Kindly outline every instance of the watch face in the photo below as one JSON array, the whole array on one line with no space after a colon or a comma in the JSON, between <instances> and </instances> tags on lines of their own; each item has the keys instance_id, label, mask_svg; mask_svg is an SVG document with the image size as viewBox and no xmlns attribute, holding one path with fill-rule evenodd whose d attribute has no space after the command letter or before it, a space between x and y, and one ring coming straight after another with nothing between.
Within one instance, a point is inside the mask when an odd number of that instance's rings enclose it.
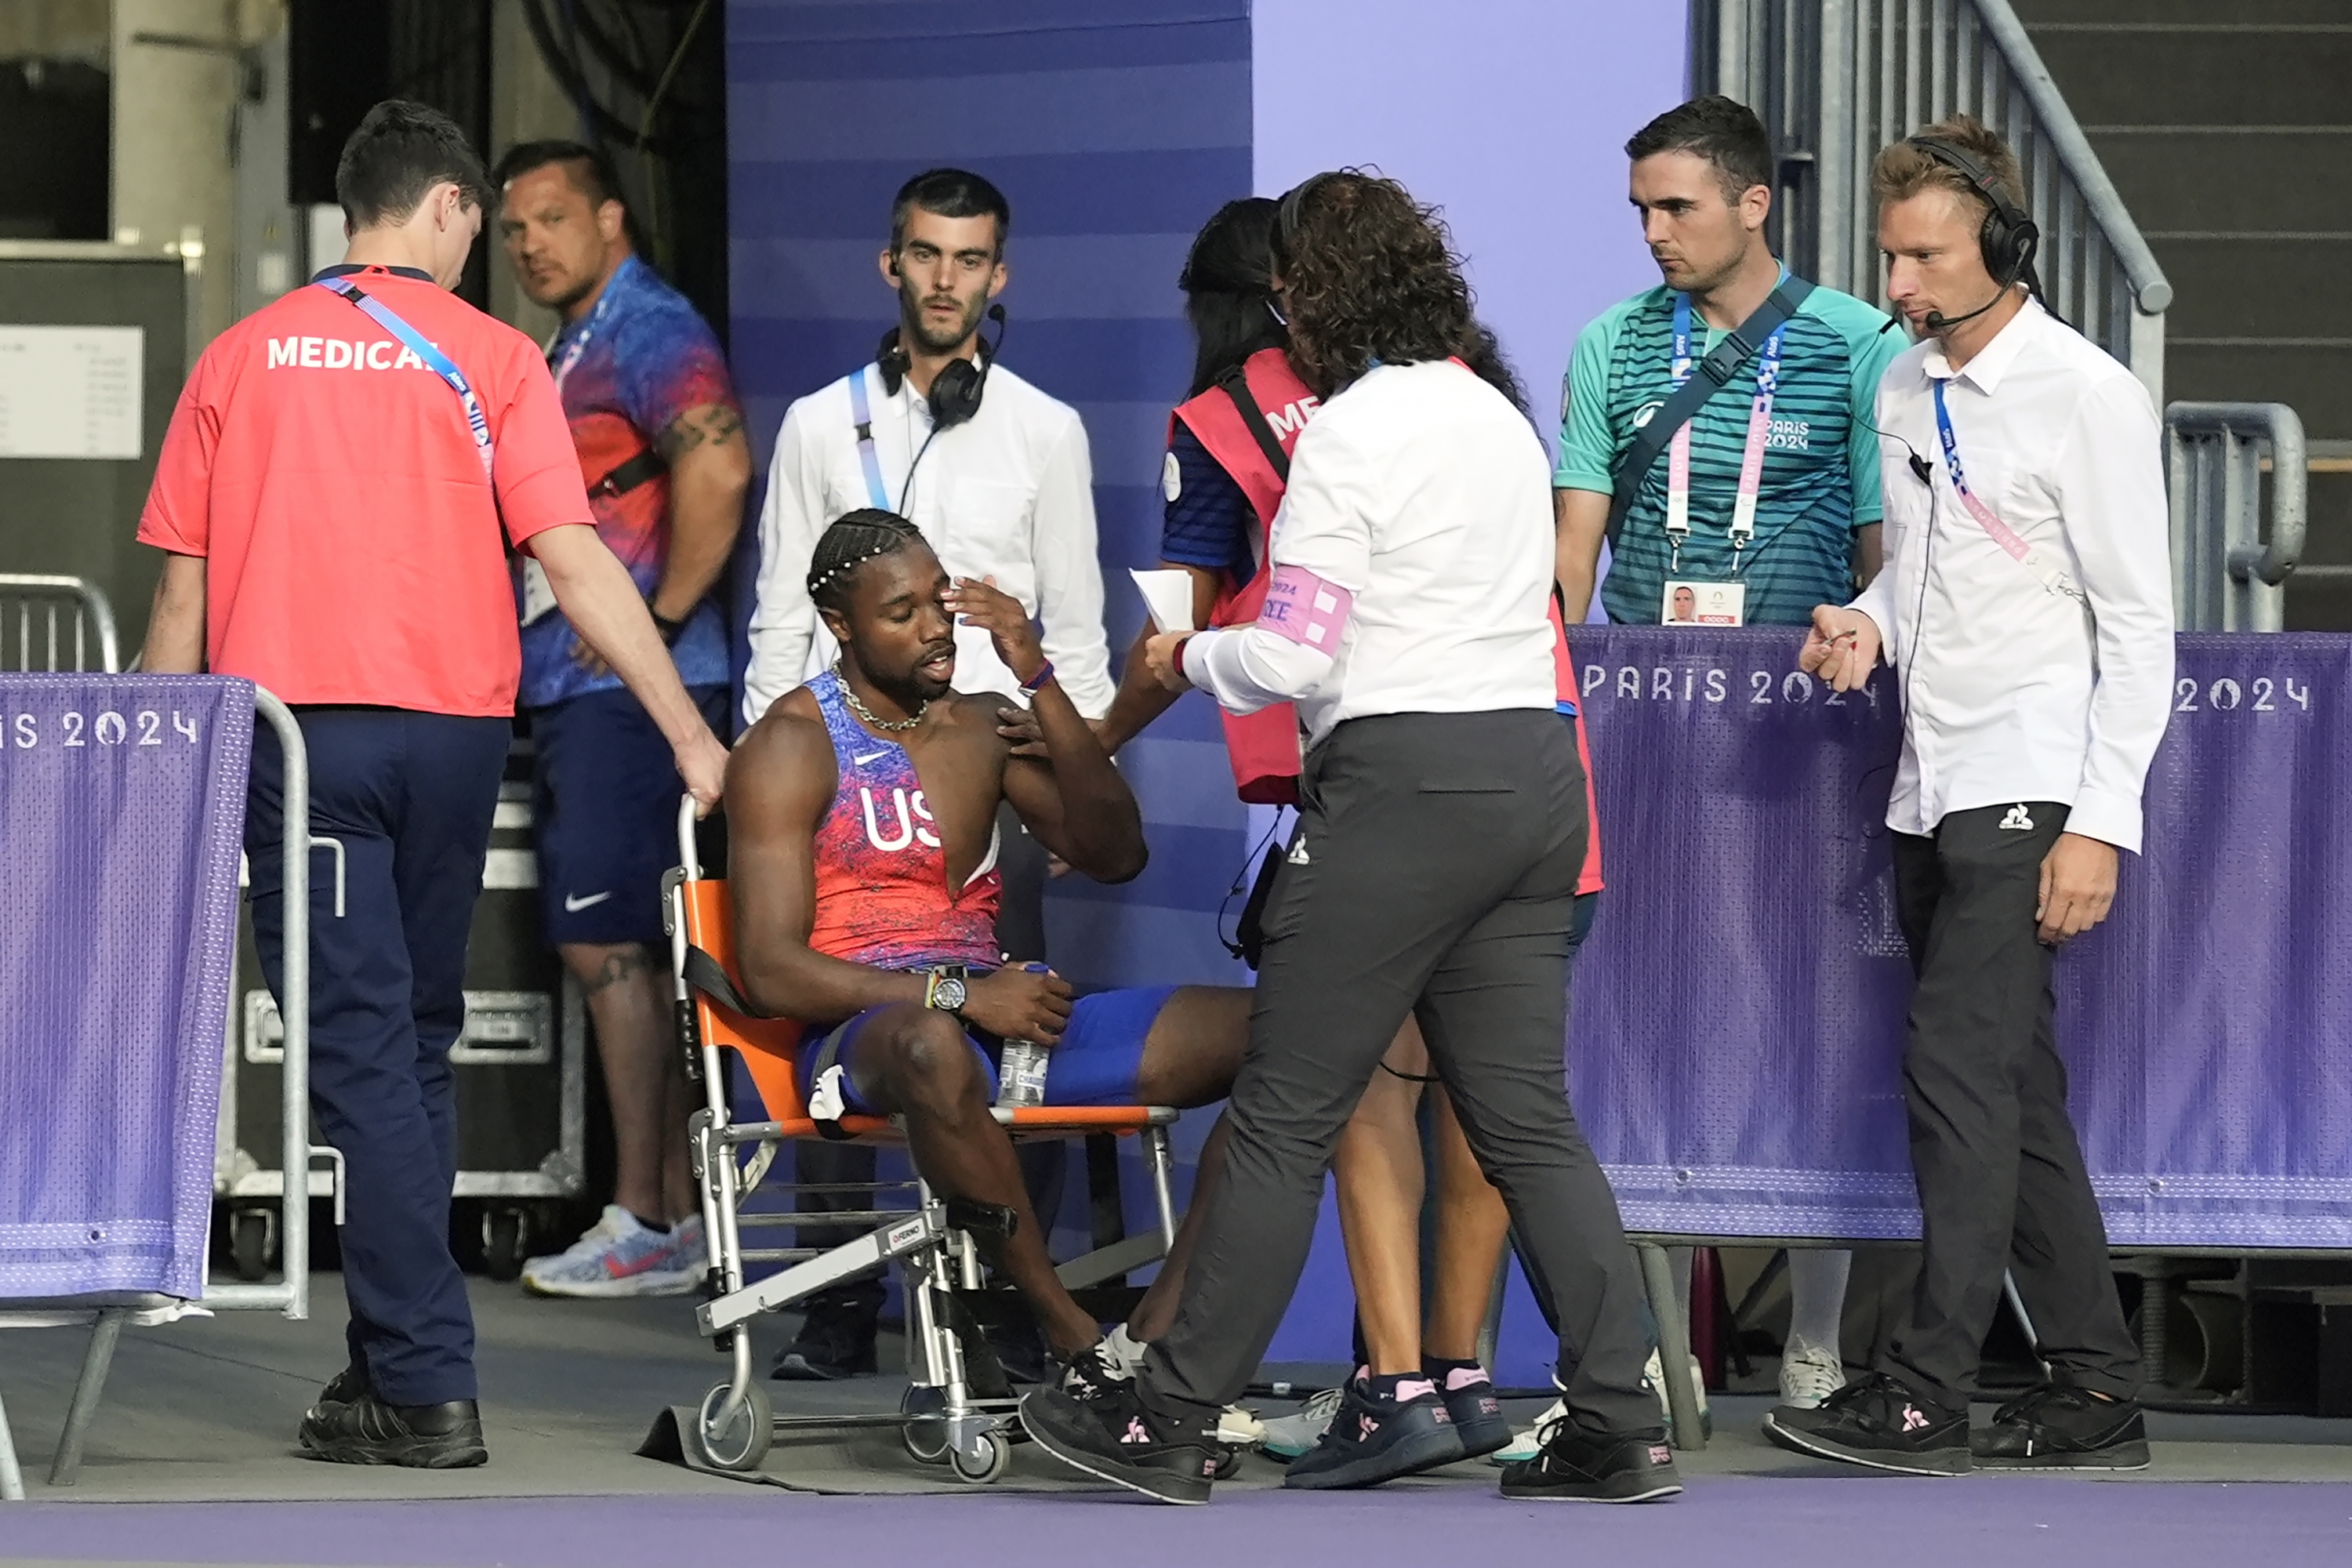
<instances>
[{"instance_id":1,"label":"watch face","mask_svg":"<svg viewBox=\"0 0 2352 1568\"><path fill-rule=\"evenodd\" d=\"M934 992L935 1006L938 1010L951 1011L959 1010L966 1004L967 987L964 980L950 977L942 977L937 982Z\"/></svg>"}]
</instances>

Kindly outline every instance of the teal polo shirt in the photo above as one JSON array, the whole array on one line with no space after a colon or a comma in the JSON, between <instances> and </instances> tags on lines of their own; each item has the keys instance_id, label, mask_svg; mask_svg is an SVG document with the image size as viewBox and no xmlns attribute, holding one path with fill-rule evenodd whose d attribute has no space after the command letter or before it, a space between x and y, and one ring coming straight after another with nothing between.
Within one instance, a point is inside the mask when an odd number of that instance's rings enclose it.
<instances>
[{"instance_id":1,"label":"teal polo shirt","mask_svg":"<svg viewBox=\"0 0 2352 1568\"><path fill-rule=\"evenodd\" d=\"M1879 378L1910 340L1884 313L1848 294L1817 286L1784 329L1780 373L1764 457L1754 540L1740 556L1748 624L1809 624L1815 605L1850 600L1853 531L1882 520L1878 444L1870 428ZM1555 488L1611 493L1616 465L1650 414L1672 394L1674 292L1662 286L1622 302L1588 325L1577 339L1565 386ZM1707 581L1733 580L1728 537L1753 398L1757 357L1753 357L1691 420L1691 529L1674 577ZM1671 556L1664 527L1670 452L1662 452L1646 475L1615 545L1601 596L1611 621L1656 625ZM1693 354L1702 354L1726 334L1709 326Z\"/></svg>"}]
</instances>

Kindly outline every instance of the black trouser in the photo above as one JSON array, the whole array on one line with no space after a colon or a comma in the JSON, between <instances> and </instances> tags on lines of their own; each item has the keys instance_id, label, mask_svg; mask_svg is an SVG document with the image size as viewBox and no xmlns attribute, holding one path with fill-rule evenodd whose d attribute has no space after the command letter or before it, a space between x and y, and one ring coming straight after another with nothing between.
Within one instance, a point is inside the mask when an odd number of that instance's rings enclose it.
<instances>
[{"instance_id":1,"label":"black trouser","mask_svg":"<svg viewBox=\"0 0 2352 1568\"><path fill-rule=\"evenodd\" d=\"M2066 1106L2066 1075L2053 1041L2053 952L2036 935L2041 865L2062 832L2068 808L2039 801L1949 813L1928 837L1897 833L1893 839L1899 916L1918 978L1909 1015L1904 1077L1915 1174L1923 1214L1923 1258L1907 1320L1887 1345L1887 1371L1946 1405L1962 1405L1975 1388L1983 1342L1998 1309L2004 1268L2012 1272L2046 1360L2085 1388L2123 1398L2137 1394L2140 1366L2110 1272L2106 1237Z\"/></svg>"},{"instance_id":2,"label":"black trouser","mask_svg":"<svg viewBox=\"0 0 2352 1568\"><path fill-rule=\"evenodd\" d=\"M1176 1321L1148 1358L1141 1396L1163 1415L1195 1420L1238 1396L1258 1366L1303 1269L1332 1149L1406 1015L1415 1016L1480 1166L1500 1189L1531 1255L1537 1285L1559 1308L1568 1405L1580 1426L1596 1432L1655 1431L1658 1405L1644 1386L1641 1285L1612 1194L1567 1104L1564 1055L1565 956L1588 831L1583 774L1570 727L1547 709L1475 713L1391 715L1345 721L1309 756L1301 783L1301 817L1272 893L1247 1053L1230 1100L1227 1165L1199 1237Z\"/></svg>"},{"instance_id":3,"label":"black trouser","mask_svg":"<svg viewBox=\"0 0 2352 1568\"><path fill-rule=\"evenodd\" d=\"M999 869L1003 886L995 938L1002 951L1017 961L1043 961L1046 954L1042 901L1048 871L1048 853L1026 829L1008 803L998 811ZM808 1142L794 1151L796 1179L803 1183L844 1184L871 1183L876 1179L876 1154L872 1146ZM1050 1232L1068 1166L1068 1148L1065 1142L1046 1141L1022 1144L1017 1151L1034 1211ZM803 1306L812 1316L861 1314L869 1324L877 1320L887 1290L877 1269L809 1297ZM796 1212L812 1214L873 1207L867 1194L797 1194ZM831 1248L855 1240L870 1227L808 1226L798 1228L799 1247Z\"/></svg>"}]
</instances>

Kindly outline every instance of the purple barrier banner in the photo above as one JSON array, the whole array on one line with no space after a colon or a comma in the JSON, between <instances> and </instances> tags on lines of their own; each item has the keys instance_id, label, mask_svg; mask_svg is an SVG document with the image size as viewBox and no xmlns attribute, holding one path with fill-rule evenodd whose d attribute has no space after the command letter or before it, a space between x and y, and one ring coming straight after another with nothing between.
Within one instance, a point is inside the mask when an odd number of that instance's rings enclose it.
<instances>
[{"instance_id":1,"label":"purple barrier banner","mask_svg":"<svg viewBox=\"0 0 2352 1568\"><path fill-rule=\"evenodd\" d=\"M0 1299L152 1290L190 1300L202 1295L219 1084L236 932L238 860L254 719L254 689L244 681L199 676L0 675L0 856L10 887L0 905Z\"/></svg>"},{"instance_id":2,"label":"purple barrier banner","mask_svg":"<svg viewBox=\"0 0 2352 1568\"><path fill-rule=\"evenodd\" d=\"M1840 697L1795 669L1801 635L1783 628L1704 631L1591 626L1573 634L1600 800L1608 889L1575 971L1569 1048L1573 1100L1634 1230L1700 1236L1861 1239L1916 1237L1918 1219L1906 1144L1900 1068L1910 970L1895 916L1885 810L1899 741L1899 672L1881 668L1866 690ZM2057 965L2058 1041L2071 1073L2071 1104L2114 1244L2121 1246L2352 1248L2352 868L2343 795L2352 777L2352 638L2317 634L2180 636L2173 715L2147 783L2145 857L2124 857L2117 904L2105 925L2063 948Z\"/></svg>"}]
</instances>

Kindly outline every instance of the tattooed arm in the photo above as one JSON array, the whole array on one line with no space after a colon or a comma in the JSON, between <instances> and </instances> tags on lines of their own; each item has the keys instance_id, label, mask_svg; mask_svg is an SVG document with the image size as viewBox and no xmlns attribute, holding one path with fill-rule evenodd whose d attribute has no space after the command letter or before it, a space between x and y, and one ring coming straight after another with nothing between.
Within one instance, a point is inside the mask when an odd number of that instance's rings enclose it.
<instances>
[{"instance_id":1,"label":"tattooed arm","mask_svg":"<svg viewBox=\"0 0 2352 1568\"><path fill-rule=\"evenodd\" d=\"M650 603L655 615L668 620L685 620L712 586L729 559L742 520L742 506L750 478L750 456L740 414L725 404L707 404L683 412L661 432L657 445L670 469L670 540L663 576Z\"/></svg>"}]
</instances>

